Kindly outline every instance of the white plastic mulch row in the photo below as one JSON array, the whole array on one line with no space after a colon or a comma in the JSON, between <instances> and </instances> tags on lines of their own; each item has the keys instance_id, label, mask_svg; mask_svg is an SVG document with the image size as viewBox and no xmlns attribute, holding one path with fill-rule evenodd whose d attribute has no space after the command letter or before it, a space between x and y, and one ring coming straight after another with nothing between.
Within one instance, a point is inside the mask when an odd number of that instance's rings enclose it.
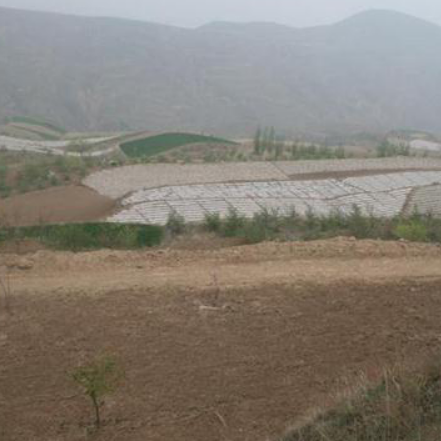
<instances>
[{"instance_id":1,"label":"white plastic mulch row","mask_svg":"<svg viewBox=\"0 0 441 441\"><path fill-rule=\"evenodd\" d=\"M176 164L159 164L126 166L97 172L87 177L83 183L104 195L113 198L120 198L129 193L142 189L149 189L167 186L230 182L235 182L284 180L288 177L270 162L257 162L252 163L204 164L190 164L186 165Z\"/></svg>"},{"instance_id":2,"label":"white plastic mulch row","mask_svg":"<svg viewBox=\"0 0 441 441\"><path fill-rule=\"evenodd\" d=\"M226 216L230 210L235 209L239 214L250 217L264 209L275 210L282 214L287 214L293 210L303 215L310 211L316 214L325 215L333 211L350 212L356 204L364 213L379 216L390 217L401 213L411 192L418 188L441 183L441 171L437 172L408 172L362 177L347 178L341 181L333 179L324 180L269 182L253 182L229 184L217 184L172 186L136 192L122 201L123 210L107 220L111 222L127 222L165 224L171 213L175 212L189 222L201 221L209 213L218 213L222 216Z\"/></svg>"},{"instance_id":3,"label":"white plastic mulch row","mask_svg":"<svg viewBox=\"0 0 441 441\"><path fill-rule=\"evenodd\" d=\"M64 150L72 144L76 140L50 141L38 141L28 140L4 136L0 136L0 150L16 151L20 152L24 151L27 152L45 154L63 155L74 156L101 156L110 152L113 148L100 151L85 153L82 154L77 152L67 152ZM111 139L114 137L102 137L98 138L88 138L80 140L82 144L91 145L100 143Z\"/></svg>"},{"instance_id":4,"label":"white plastic mulch row","mask_svg":"<svg viewBox=\"0 0 441 441\"><path fill-rule=\"evenodd\" d=\"M143 189L150 189L166 186L234 182L281 181L289 181L294 176L312 173L369 171L382 170L388 169L393 170L407 169L428 170L441 167L441 160L430 158L420 158L405 157L401 158L361 159L333 160L303 161L259 162L211 164L191 164L187 165L173 164L156 164L127 166L96 172L86 178L83 183L104 195L113 198L120 198L130 193Z\"/></svg>"},{"instance_id":5,"label":"white plastic mulch row","mask_svg":"<svg viewBox=\"0 0 441 441\"><path fill-rule=\"evenodd\" d=\"M429 158L403 157L389 157L391 158L355 159L344 159L305 161L281 161L275 163L279 169L289 176L305 173L340 172L351 171L353 172L371 170L383 170L392 169L396 170L405 169L432 169L435 167L439 167L441 163L439 159Z\"/></svg>"},{"instance_id":6,"label":"white plastic mulch row","mask_svg":"<svg viewBox=\"0 0 441 441\"><path fill-rule=\"evenodd\" d=\"M428 214L430 213L437 217L441 217L441 185L433 185L431 186L423 187L415 189L411 194L405 210L406 214L411 214L416 211L422 214Z\"/></svg>"}]
</instances>

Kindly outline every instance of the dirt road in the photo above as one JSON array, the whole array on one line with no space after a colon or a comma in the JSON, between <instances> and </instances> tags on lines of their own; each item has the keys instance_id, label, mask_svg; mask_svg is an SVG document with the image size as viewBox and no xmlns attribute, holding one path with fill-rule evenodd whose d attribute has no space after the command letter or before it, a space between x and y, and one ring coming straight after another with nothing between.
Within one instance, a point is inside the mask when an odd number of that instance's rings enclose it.
<instances>
[{"instance_id":1,"label":"dirt road","mask_svg":"<svg viewBox=\"0 0 441 441\"><path fill-rule=\"evenodd\" d=\"M287 427L319 405L331 403L343 386L354 381L363 372L373 379L380 374L383 366L415 360L440 350L441 342L441 248L437 246L339 239L329 241L295 244L268 244L212 250L161 250L142 252L122 252L104 251L77 254L42 251L26 256L0 255L1 266L9 268L12 289L11 314L0 312L0 440L85 440L92 413L88 403L81 395L68 374L79 363L102 352L115 354L127 372L125 382L106 402L104 409L105 426L94 440L166 440L178 438L185 441L228 440L267 440L282 434Z\"/></svg>"},{"instance_id":2,"label":"dirt road","mask_svg":"<svg viewBox=\"0 0 441 441\"><path fill-rule=\"evenodd\" d=\"M342 238L308 243L275 243L210 250L110 251L100 251L80 254L44 251L27 256L3 255L3 265L9 267L14 285L19 292L40 293L65 293L81 291L91 293L105 293L117 289L172 288L186 288L203 289L215 285L223 289L241 286L246 287L260 286L264 284L288 284L309 283L326 284L344 281L358 283L382 283L404 279L421 279L441 276L441 247L434 245L419 245L396 242L359 241Z\"/></svg>"}]
</instances>

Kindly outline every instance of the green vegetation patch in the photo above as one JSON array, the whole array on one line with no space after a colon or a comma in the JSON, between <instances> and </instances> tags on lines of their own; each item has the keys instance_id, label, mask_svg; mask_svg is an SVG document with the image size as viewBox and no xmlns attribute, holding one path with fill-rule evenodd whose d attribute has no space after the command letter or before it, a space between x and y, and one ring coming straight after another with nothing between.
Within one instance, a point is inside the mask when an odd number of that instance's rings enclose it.
<instances>
[{"instance_id":1,"label":"green vegetation patch","mask_svg":"<svg viewBox=\"0 0 441 441\"><path fill-rule=\"evenodd\" d=\"M71 157L55 155L43 155L30 153L14 152L6 152L0 151L0 197L7 197L17 193L25 193L30 191L39 190L55 186L76 183L86 176L92 170L105 164L101 158L77 157Z\"/></svg>"},{"instance_id":2,"label":"green vegetation patch","mask_svg":"<svg viewBox=\"0 0 441 441\"><path fill-rule=\"evenodd\" d=\"M68 132L65 129L53 123L38 119L33 117L21 116L15 116L13 117L9 117L5 119L5 123L29 124L30 125L43 127L49 129L63 135Z\"/></svg>"},{"instance_id":3,"label":"green vegetation patch","mask_svg":"<svg viewBox=\"0 0 441 441\"><path fill-rule=\"evenodd\" d=\"M127 156L136 158L141 157L148 157L164 153L175 148L186 145L202 143L223 144L233 145L236 143L225 139L209 136L186 133L165 133L167 134L162 134L120 144L121 149Z\"/></svg>"},{"instance_id":4,"label":"green vegetation patch","mask_svg":"<svg viewBox=\"0 0 441 441\"><path fill-rule=\"evenodd\" d=\"M313 144L302 145L295 142L293 143L287 142L284 137L276 133L274 127L266 127L262 130L259 126L254 136L253 145L253 157L256 159L263 158L267 160L308 160L331 159L344 159L351 156L347 154L342 146L336 147L329 147L325 145L320 146Z\"/></svg>"},{"instance_id":5,"label":"green vegetation patch","mask_svg":"<svg viewBox=\"0 0 441 441\"><path fill-rule=\"evenodd\" d=\"M0 243L12 240L34 239L51 248L62 250L77 251L107 248L112 249L135 249L159 245L162 241L164 234L164 228L159 226L124 224L96 223L86 223L82 224L69 224L25 227L9 228L4 228L0 229Z\"/></svg>"},{"instance_id":6,"label":"green vegetation patch","mask_svg":"<svg viewBox=\"0 0 441 441\"><path fill-rule=\"evenodd\" d=\"M404 373L387 372L378 384L362 388L356 396L343 402L334 409L319 415L314 421L287 435L280 441L413 441L438 441L441 430L441 365L437 362L421 370L421 372Z\"/></svg>"},{"instance_id":7,"label":"green vegetation patch","mask_svg":"<svg viewBox=\"0 0 441 441\"><path fill-rule=\"evenodd\" d=\"M60 140L62 134L56 131L57 135L54 135L48 132L40 130L35 129L29 126L13 126L16 127L21 131L28 135L30 134L37 135L43 140L46 141L55 141Z\"/></svg>"},{"instance_id":8,"label":"green vegetation patch","mask_svg":"<svg viewBox=\"0 0 441 441\"><path fill-rule=\"evenodd\" d=\"M326 239L339 236L347 236L359 239L390 240L396 240L400 239L414 242L441 243L441 220L430 215L420 215L416 213L409 217L380 218L363 214L358 207L354 206L352 211L346 214L336 211L325 216L319 216L310 211L304 216L299 216L293 209L290 215L282 215L276 211L263 210L250 219L244 217L234 210L230 210L229 214L223 219L217 214L207 214L203 227L207 231L215 233L222 237L234 237L242 239L244 243L258 243L264 241L275 241L308 240Z\"/></svg>"}]
</instances>

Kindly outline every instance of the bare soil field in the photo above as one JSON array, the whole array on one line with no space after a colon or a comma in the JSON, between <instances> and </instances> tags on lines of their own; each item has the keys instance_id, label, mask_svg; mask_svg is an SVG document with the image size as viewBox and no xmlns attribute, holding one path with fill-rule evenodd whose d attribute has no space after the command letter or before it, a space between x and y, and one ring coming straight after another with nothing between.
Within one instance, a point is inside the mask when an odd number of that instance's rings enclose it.
<instances>
[{"instance_id":1,"label":"bare soil field","mask_svg":"<svg viewBox=\"0 0 441 441\"><path fill-rule=\"evenodd\" d=\"M380 176L384 174L390 174L408 172L417 172L421 170L414 168L401 169L385 168L386 169L368 170L342 171L320 172L310 173L306 173L302 175L294 175L289 177L292 181L299 180L315 180L338 179L344 179L354 177L376 176ZM427 171L440 171L441 167L435 167L424 170Z\"/></svg>"},{"instance_id":2,"label":"bare soil field","mask_svg":"<svg viewBox=\"0 0 441 441\"><path fill-rule=\"evenodd\" d=\"M86 187L82 186L61 186L10 197L5 199L0 199L0 222L5 225L21 226L56 223L87 221L102 219L112 213L115 202L109 198L105 197Z\"/></svg>"},{"instance_id":3,"label":"bare soil field","mask_svg":"<svg viewBox=\"0 0 441 441\"><path fill-rule=\"evenodd\" d=\"M441 162L433 158L394 157L392 158L317 160L261 162L232 162L212 164L163 164L133 165L119 167L98 171L89 175L83 180L83 184L97 191L101 194L114 198L120 198L134 191L165 186L236 182L303 180L315 176L319 179L326 179L330 176L349 177L355 172L361 172L361 177L373 171L391 172L416 170L429 171L441 169ZM337 172L342 174L331 175Z\"/></svg>"},{"instance_id":4,"label":"bare soil field","mask_svg":"<svg viewBox=\"0 0 441 441\"><path fill-rule=\"evenodd\" d=\"M0 304L0 440L72 441L89 439L132 441L180 439L184 441L229 440L235 441L276 439L291 425L317 407L333 403L339 390L356 381L362 371L374 379L386 365L411 361L439 351L441 340L441 247L430 245L336 239L307 243L276 243L211 250L162 249L138 252L101 251L78 254L44 251L23 256L0 254L0 267L9 269L12 294L10 301L11 314L5 312L2 298ZM99 433L88 437L87 428L92 418L91 408L68 374L80 363L102 353L113 353L125 369L126 380L107 401L103 411L104 425Z\"/></svg>"}]
</instances>

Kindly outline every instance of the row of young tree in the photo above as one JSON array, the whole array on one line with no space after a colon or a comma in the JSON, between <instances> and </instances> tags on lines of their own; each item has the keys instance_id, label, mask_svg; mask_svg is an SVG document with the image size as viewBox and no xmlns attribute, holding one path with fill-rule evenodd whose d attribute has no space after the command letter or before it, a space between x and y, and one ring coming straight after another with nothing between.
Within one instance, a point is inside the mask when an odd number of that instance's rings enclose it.
<instances>
[{"instance_id":1,"label":"row of young tree","mask_svg":"<svg viewBox=\"0 0 441 441\"><path fill-rule=\"evenodd\" d=\"M293 160L300 159L343 159L349 157L342 146L336 147L331 147L324 145L305 144L294 142L288 142L283 136L279 135L273 127L258 127L255 133L253 143L254 156L260 156L269 155L275 158L285 157ZM386 140L377 145L375 153L377 157L411 156L410 146L402 144L400 145L393 144Z\"/></svg>"},{"instance_id":2,"label":"row of young tree","mask_svg":"<svg viewBox=\"0 0 441 441\"><path fill-rule=\"evenodd\" d=\"M294 142L288 142L283 136L279 135L273 127L258 127L254 136L253 144L255 156L262 156L269 154L276 158L286 157L293 160L308 159L333 159L335 158L342 159L347 156L343 147L331 148L327 146L319 146L312 144L302 144Z\"/></svg>"},{"instance_id":3,"label":"row of young tree","mask_svg":"<svg viewBox=\"0 0 441 441\"><path fill-rule=\"evenodd\" d=\"M376 151L377 157L383 157L406 156L410 156L411 152L409 146L404 144L398 145L393 144L386 140L378 145Z\"/></svg>"}]
</instances>

